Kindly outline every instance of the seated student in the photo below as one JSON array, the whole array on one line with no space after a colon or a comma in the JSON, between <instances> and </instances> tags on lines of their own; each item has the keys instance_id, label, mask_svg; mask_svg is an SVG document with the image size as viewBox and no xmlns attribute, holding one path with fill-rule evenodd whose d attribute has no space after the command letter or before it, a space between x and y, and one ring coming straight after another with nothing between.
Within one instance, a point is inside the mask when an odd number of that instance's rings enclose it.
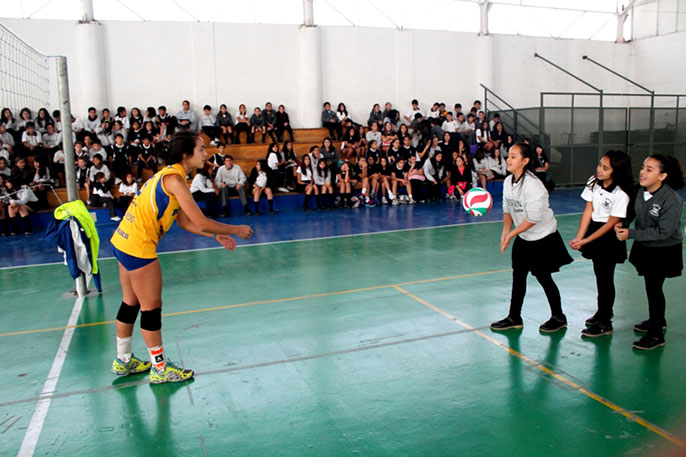
<instances>
[{"instance_id":1,"label":"seated student","mask_svg":"<svg viewBox=\"0 0 686 457\"><path fill-rule=\"evenodd\" d=\"M150 122L154 124L157 122L157 114L154 107L150 106L146 108L145 114L143 118L143 122Z\"/></svg>"},{"instance_id":2,"label":"seated student","mask_svg":"<svg viewBox=\"0 0 686 457\"><path fill-rule=\"evenodd\" d=\"M138 123L137 119L132 122L132 126L129 130L127 136L129 144L133 147L139 147L142 142L142 138L144 134L143 127Z\"/></svg>"},{"instance_id":3,"label":"seated student","mask_svg":"<svg viewBox=\"0 0 686 457\"><path fill-rule=\"evenodd\" d=\"M382 153L378 148L378 142L375 140L371 140L369 143L369 147L364 157L369 158L369 157L373 157L376 163L378 164L379 159L382 154Z\"/></svg>"},{"instance_id":4,"label":"seated student","mask_svg":"<svg viewBox=\"0 0 686 457\"><path fill-rule=\"evenodd\" d=\"M322 145L320 150L323 160L325 160L331 172L332 180L332 185L335 185L335 180L338 173L338 168L339 158L337 149L333 145L332 140L328 137L324 137Z\"/></svg>"},{"instance_id":5,"label":"seated student","mask_svg":"<svg viewBox=\"0 0 686 457\"><path fill-rule=\"evenodd\" d=\"M441 128L443 132L450 133L451 138L458 138L460 134L459 133L460 123L453 118L453 114L450 112L446 112L446 120L442 123Z\"/></svg>"},{"instance_id":6,"label":"seated student","mask_svg":"<svg viewBox=\"0 0 686 457\"><path fill-rule=\"evenodd\" d=\"M476 132L477 142L480 148L489 153L496 147L495 143L491 138L490 132L488 128L488 122L484 120L479 126Z\"/></svg>"},{"instance_id":7,"label":"seated student","mask_svg":"<svg viewBox=\"0 0 686 457\"><path fill-rule=\"evenodd\" d=\"M10 154L12 154L15 146L15 141L13 136L7 129L6 124L0 122L0 142L2 143L2 147L0 149L4 149L6 151Z\"/></svg>"},{"instance_id":8,"label":"seated student","mask_svg":"<svg viewBox=\"0 0 686 457\"><path fill-rule=\"evenodd\" d=\"M337 118L342 128L355 127L356 124L350 117L345 104L341 102L338 106L336 113Z\"/></svg>"},{"instance_id":9,"label":"seated student","mask_svg":"<svg viewBox=\"0 0 686 457\"><path fill-rule=\"evenodd\" d=\"M3 156L0 156L0 175L5 176L3 177L8 178L11 174L11 170L9 166L9 162L7 158Z\"/></svg>"},{"instance_id":10,"label":"seated student","mask_svg":"<svg viewBox=\"0 0 686 457\"><path fill-rule=\"evenodd\" d=\"M129 171L127 172L123 181L119 185L119 190L120 196L116 199L115 206L116 207L126 211L126 210L138 191L138 186L135 180L133 173Z\"/></svg>"},{"instance_id":11,"label":"seated student","mask_svg":"<svg viewBox=\"0 0 686 457\"><path fill-rule=\"evenodd\" d=\"M419 107L419 103L417 99L413 99L411 103L411 107L405 114L403 118L404 123L408 125L413 124L411 123L417 119L416 115L420 113L423 119L424 115L423 111Z\"/></svg>"},{"instance_id":12,"label":"seated student","mask_svg":"<svg viewBox=\"0 0 686 457\"><path fill-rule=\"evenodd\" d=\"M4 187L5 191L0 191L0 195L2 195L2 200L6 207L5 209L10 229L9 235L13 236L21 232L19 226L18 215L24 226L24 234L31 234L33 229L29 214L33 209L28 205L37 198L28 187L22 189L10 180L5 180L0 175L0 186L4 181ZM21 158L16 162L25 160Z\"/></svg>"},{"instance_id":13,"label":"seated student","mask_svg":"<svg viewBox=\"0 0 686 457\"><path fill-rule=\"evenodd\" d=\"M440 119L441 117L440 105L438 102L434 102L428 113L426 113L426 119L429 120L436 119Z\"/></svg>"},{"instance_id":14,"label":"seated student","mask_svg":"<svg viewBox=\"0 0 686 457\"><path fill-rule=\"evenodd\" d=\"M134 122L137 122L140 127L142 128L144 123L144 119L139 108L135 107L134 106L131 110L131 114L129 120L131 126L133 127Z\"/></svg>"},{"instance_id":15,"label":"seated student","mask_svg":"<svg viewBox=\"0 0 686 457\"><path fill-rule=\"evenodd\" d=\"M325 102L323 105L323 109L321 117L322 125L329 130L329 136L333 139L341 139L343 135L342 126L338 119L336 112L333 111L329 102Z\"/></svg>"},{"instance_id":16,"label":"seated student","mask_svg":"<svg viewBox=\"0 0 686 457\"><path fill-rule=\"evenodd\" d=\"M506 139L507 134L504 129L502 122L497 122L494 127L491 131L491 139L494 143L495 148L502 151L502 147L503 143Z\"/></svg>"},{"instance_id":17,"label":"seated student","mask_svg":"<svg viewBox=\"0 0 686 457\"><path fill-rule=\"evenodd\" d=\"M259 206L259 201L262 194L265 193L268 200L270 214L275 214L273 207L273 194L271 189L268 184L269 180L269 169L266 160L262 159L257 161L250 174L249 181L253 187L253 197L255 208L255 214L260 215Z\"/></svg>"},{"instance_id":18,"label":"seated student","mask_svg":"<svg viewBox=\"0 0 686 457\"><path fill-rule=\"evenodd\" d=\"M416 156L411 156L407 162L405 176L407 184L406 188L407 190L407 198L406 202L410 204L414 204L418 201L424 201L423 192L423 186L426 180L423 169Z\"/></svg>"},{"instance_id":19,"label":"seated student","mask_svg":"<svg viewBox=\"0 0 686 457\"><path fill-rule=\"evenodd\" d=\"M357 147L360 139L353 127L347 129L342 141L340 153L342 160L349 160L353 158L358 156Z\"/></svg>"},{"instance_id":20,"label":"seated student","mask_svg":"<svg viewBox=\"0 0 686 457\"><path fill-rule=\"evenodd\" d=\"M93 186L96 181L96 174L101 173L107 178L105 179L109 182L111 176L109 168L103 162L103 157L99 154L95 154L92 161L93 165L89 168L88 175L88 180L86 190L87 190L88 204L91 204L91 198Z\"/></svg>"},{"instance_id":21,"label":"seated student","mask_svg":"<svg viewBox=\"0 0 686 457\"><path fill-rule=\"evenodd\" d=\"M407 196L403 195L399 196L398 193L399 188L405 188L408 193L410 192L410 185L406 175L410 168L403 157L399 157L391 167L391 187L390 198L391 202L394 206L403 203L407 203L408 200Z\"/></svg>"},{"instance_id":22,"label":"seated student","mask_svg":"<svg viewBox=\"0 0 686 457\"><path fill-rule=\"evenodd\" d=\"M379 179L381 194L382 195L381 202L383 204L387 204L395 198L394 194L392 192L392 187L391 182L393 170L392 169L393 166L385 155L381 155L379 159L379 175L378 179ZM387 194L389 198L387 200L386 196Z\"/></svg>"},{"instance_id":23,"label":"seated student","mask_svg":"<svg viewBox=\"0 0 686 457\"><path fill-rule=\"evenodd\" d=\"M207 164L202 168L198 169L191 183L190 190L194 200L197 202L203 201L207 202L206 207L202 212L209 217L217 217L218 214L219 190L215 188L209 175L210 168Z\"/></svg>"},{"instance_id":24,"label":"seated student","mask_svg":"<svg viewBox=\"0 0 686 457\"><path fill-rule=\"evenodd\" d=\"M117 109L117 113L114 118L115 124L118 120L120 122L123 128L127 130L131 128L131 127L126 108L120 105Z\"/></svg>"},{"instance_id":25,"label":"seated student","mask_svg":"<svg viewBox=\"0 0 686 457\"><path fill-rule=\"evenodd\" d=\"M156 119L156 123L159 127L163 123L167 123L168 133L171 136L175 132L178 120L174 116L170 115L167 111L166 106L162 105L158 107L158 113Z\"/></svg>"},{"instance_id":26,"label":"seated student","mask_svg":"<svg viewBox=\"0 0 686 457\"><path fill-rule=\"evenodd\" d=\"M143 125L143 134L149 136L154 139L157 134L159 129L156 127L152 121L144 121L142 125Z\"/></svg>"},{"instance_id":27,"label":"seated student","mask_svg":"<svg viewBox=\"0 0 686 457\"><path fill-rule=\"evenodd\" d=\"M251 139L250 117L247 113L246 105L242 104L239 107L239 111L236 117L236 123L234 129L234 144L240 144L240 133L244 132L246 135L246 142L251 143L255 141Z\"/></svg>"},{"instance_id":28,"label":"seated student","mask_svg":"<svg viewBox=\"0 0 686 457\"><path fill-rule=\"evenodd\" d=\"M276 131L279 142L284 140L284 134L286 131L289 133L290 141L295 141L292 126L291 127L289 116L285 109L285 107L282 103L278 108L276 115Z\"/></svg>"},{"instance_id":29,"label":"seated student","mask_svg":"<svg viewBox=\"0 0 686 457\"><path fill-rule=\"evenodd\" d=\"M7 177L2 173L0 173L0 236L10 236L9 221L7 212L7 208L9 201L8 192L6 186ZM4 158L0 158L0 162L4 161Z\"/></svg>"},{"instance_id":30,"label":"seated student","mask_svg":"<svg viewBox=\"0 0 686 457\"><path fill-rule=\"evenodd\" d=\"M395 163L398 159L400 156L401 139L396 138L392 141L391 145L386 154L390 163Z\"/></svg>"},{"instance_id":31,"label":"seated student","mask_svg":"<svg viewBox=\"0 0 686 457\"><path fill-rule=\"evenodd\" d=\"M352 205L352 195L351 190L357 182L351 171L349 162L345 161L340 166L337 177L338 190L341 197L341 207L346 208L350 208Z\"/></svg>"},{"instance_id":32,"label":"seated student","mask_svg":"<svg viewBox=\"0 0 686 457\"><path fill-rule=\"evenodd\" d=\"M492 151L490 156L487 159L489 169L494 173L494 179L504 179L507 174L507 166L505 158L503 157L499 148L497 148Z\"/></svg>"},{"instance_id":33,"label":"seated student","mask_svg":"<svg viewBox=\"0 0 686 457\"><path fill-rule=\"evenodd\" d=\"M384 122L384 115L380 108L380 106L378 103L373 105L373 109L370 112L367 124L370 130L375 123L377 127L377 131L380 130Z\"/></svg>"},{"instance_id":34,"label":"seated student","mask_svg":"<svg viewBox=\"0 0 686 457\"><path fill-rule=\"evenodd\" d=\"M47 196L48 192L55 182L51 177L50 171L48 166L49 162L47 156L34 156L33 164L35 171L30 187L31 187L38 200L36 203L36 209L40 210L49 207Z\"/></svg>"},{"instance_id":35,"label":"seated student","mask_svg":"<svg viewBox=\"0 0 686 457\"><path fill-rule=\"evenodd\" d=\"M23 148L21 149L20 154L24 156L32 155L36 154L40 152L42 141L41 134L35 130L34 122L30 121L26 123L26 127L21 139Z\"/></svg>"},{"instance_id":36,"label":"seated student","mask_svg":"<svg viewBox=\"0 0 686 457\"><path fill-rule=\"evenodd\" d=\"M111 148L111 154L109 160L113 172L115 177L115 185L120 183L126 176L130 172L133 165L132 150L129 145L125 142L122 134L118 133L114 139L114 143Z\"/></svg>"},{"instance_id":37,"label":"seated student","mask_svg":"<svg viewBox=\"0 0 686 457\"><path fill-rule=\"evenodd\" d=\"M107 182L108 180L104 173L98 172L95 176L95 180L93 184L93 188L91 196L91 206L107 208L109 212L111 221L120 221L121 219L116 213L114 206L114 198L109 189Z\"/></svg>"},{"instance_id":38,"label":"seated student","mask_svg":"<svg viewBox=\"0 0 686 457\"><path fill-rule=\"evenodd\" d=\"M384 111L383 112L383 123L390 122L392 126L393 130L396 130L398 125L400 121L400 115L399 111L393 108L391 102L386 102Z\"/></svg>"},{"instance_id":39,"label":"seated student","mask_svg":"<svg viewBox=\"0 0 686 457\"><path fill-rule=\"evenodd\" d=\"M234 195L238 195L244 208L244 213L249 215L252 214L248 205L246 190L245 191L247 179L240 165L235 164L232 156L228 154L223 157L223 166L216 170L215 183L220 192L221 198L221 206L220 217L224 217L229 215L229 196Z\"/></svg>"},{"instance_id":40,"label":"seated student","mask_svg":"<svg viewBox=\"0 0 686 457\"><path fill-rule=\"evenodd\" d=\"M305 194L303 204L303 210L307 212L311 193L318 197L318 189L314 182L314 172L312 168L312 163L309 154L303 154L300 165L296 169L297 181L295 190Z\"/></svg>"},{"instance_id":41,"label":"seated student","mask_svg":"<svg viewBox=\"0 0 686 457\"><path fill-rule=\"evenodd\" d=\"M473 170L476 172L477 178L480 182L483 189L487 189L486 188L487 181L496 179L494 173L490 170L488 157L486 155L483 149L479 149L474 157L472 161L473 165Z\"/></svg>"},{"instance_id":42,"label":"seated student","mask_svg":"<svg viewBox=\"0 0 686 457\"><path fill-rule=\"evenodd\" d=\"M366 133L365 137L369 145L373 141L377 141L377 144L381 144L382 139L382 135L380 129L379 124L374 121L371 125L370 130Z\"/></svg>"},{"instance_id":43,"label":"seated student","mask_svg":"<svg viewBox=\"0 0 686 457\"><path fill-rule=\"evenodd\" d=\"M190 103L187 99L182 102L182 110L178 112L176 116L177 122L177 127L180 129L186 129L197 130L197 117L194 111L190 107Z\"/></svg>"},{"instance_id":44,"label":"seated student","mask_svg":"<svg viewBox=\"0 0 686 457\"><path fill-rule=\"evenodd\" d=\"M315 169L316 170L320 161L324 162L326 166L326 163L322 158L319 146L314 145L310 147L309 152L310 157L313 169Z\"/></svg>"},{"instance_id":45,"label":"seated student","mask_svg":"<svg viewBox=\"0 0 686 457\"><path fill-rule=\"evenodd\" d=\"M388 151L392 145L393 141L399 138L397 134L393 129L393 127L391 123L387 121L384 125L383 129L381 133L381 147L384 152Z\"/></svg>"},{"instance_id":46,"label":"seated student","mask_svg":"<svg viewBox=\"0 0 686 457\"><path fill-rule=\"evenodd\" d=\"M498 123L501 122L500 114L496 112L495 114L494 112L492 119L489 123L489 128L491 132L495 130Z\"/></svg>"},{"instance_id":47,"label":"seated student","mask_svg":"<svg viewBox=\"0 0 686 457\"><path fill-rule=\"evenodd\" d=\"M355 164L351 166L351 174L355 182L351 190L361 190L360 196L353 206L355 208L361 205L372 206L368 192L370 189L369 168L367 160L363 157L359 157Z\"/></svg>"},{"instance_id":48,"label":"seated student","mask_svg":"<svg viewBox=\"0 0 686 457\"><path fill-rule=\"evenodd\" d=\"M55 131L54 124L50 123L46 127L45 133L43 133L41 138L42 142L43 153L50 159L52 159L53 155L61 148L62 138L61 134Z\"/></svg>"},{"instance_id":49,"label":"seated student","mask_svg":"<svg viewBox=\"0 0 686 457\"><path fill-rule=\"evenodd\" d=\"M221 133L221 128L216 126L216 117L212 113L211 106L206 104L203 108L203 113L200 119L200 124L202 132L209 137L211 141L210 145L215 145L219 142L219 138L218 138Z\"/></svg>"},{"instance_id":50,"label":"seated student","mask_svg":"<svg viewBox=\"0 0 686 457\"><path fill-rule=\"evenodd\" d=\"M215 179L217 172L224 164L225 150L225 146L223 143L219 143L217 147L217 151L206 161L206 165L210 166L209 172L210 178Z\"/></svg>"},{"instance_id":51,"label":"seated student","mask_svg":"<svg viewBox=\"0 0 686 457\"><path fill-rule=\"evenodd\" d=\"M23 133L26 129L26 127L29 122L33 123L31 110L25 106L20 112L19 118L15 124L15 128L19 134ZM34 126L35 129L35 123Z\"/></svg>"},{"instance_id":52,"label":"seated student","mask_svg":"<svg viewBox=\"0 0 686 457\"><path fill-rule=\"evenodd\" d=\"M450 180L450 186L448 189L449 198L454 200L461 199L472 186L472 171L468 164L464 159L464 157L457 151L452 152L453 160L453 165L449 172Z\"/></svg>"},{"instance_id":53,"label":"seated student","mask_svg":"<svg viewBox=\"0 0 686 457\"><path fill-rule=\"evenodd\" d=\"M403 138L403 143L399 150L398 155L404 158L407 163L410 157L414 156L417 157L417 151L412 145L412 137L408 135ZM421 160L418 166L421 167Z\"/></svg>"},{"instance_id":54,"label":"seated student","mask_svg":"<svg viewBox=\"0 0 686 457\"><path fill-rule=\"evenodd\" d=\"M234 123L231 115L229 112L226 104L220 104L220 110L216 117L216 121L215 125L220 129L219 135L222 143L227 144L233 139L233 127Z\"/></svg>"},{"instance_id":55,"label":"seated student","mask_svg":"<svg viewBox=\"0 0 686 457\"><path fill-rule=\"evenodd\" d=\"M279 140L276 134L276 112L273 110L271 102L267 102L265 106L265 110L261 113L264 119L264 125L266 132L270 137L273 142L278 142ZM264 144L264 137L263 142Z\"/></svg>"},{"instance_id":56,"label":"seated student","mask_svg":"<svg viewBox=\"0 0 686 457\"><path fill-rule=\"evenodd\" d=\"M447 188L450 184L450 176L443 161L443 155L441 151L437 151L434 156L425 160L423 167L424 175L426 179L425 183L428 188L428 198L433 201L437 201L442 198L441 191L443 184Z\"/></svg>"},{"instance_id":57,"label":"seated student","mask_svg":"<svg viewBox=\"0 0 686 457\"><path fill-rule=\"evenodd\" d=\"M6 131L12 135L15 135L17 132L16 126L16 122L13 116L12 112L10 108L3 108L0 115L0 125L5 126Z\"/></svg>"},{"instance_id":58,"label":"seated student","mask_svg":"<svg viewBox=\"0 0 686 457\"><path fill-rule=\"evenodd\" d=\"M460 132L462 137L466 142L468 146L476 144L476 131L475 116L471 113L469 113L465 121L462 125Z\"/></svg>"},{"instance_id":59,"label":"seated student","mask_svg":"<svg viewBox=\"0 0 686 457\"><path fill-rule=\"evenodd\" d=\"M282 146L280 154L285 163L279 169L285 173L286 173L286 188L291 192L294 188L297 180L296 171L298 164L298 162L292 141L285 141ZM312 161L312 169L315 170L315 163Z\"/></svg>"},{"instance_id":60,"label":"seated student","mask_svg":"<svg viewBox=\"0 0 686 457\"><path fill-rule=\"evenodd\" d=\"M122 122L120 121L115 121L113 124L109 137L109 139L110 143L114 143L114 138L115 138L117 134L121 134L123 137L125 142L127 142L128 133L128 129L124 128Z\"/></svg>"},{"instance_id":61,"label":"seated student","mask_svg":"<svg viewBox=\"0 0 686 457\"><path fill-rule=\"evenodd\" d=\"M146 135L142 137L142 145L138 148L137 165L137 182L142 182L143 169L148 169L155 173L157 169L155 153L154 149L152 146L150 137Z\"/></svg>"},{"instance_id":62,"label":"seated student","mask_svg":"<svg viewBox=\"0 0 686 457\"><path fill-rule=\"evenodd\" d=\"M87 117L84 122L84 131L89 134L93 137L97 137L96 130L100 129L101 125L100 119L98 118L97 111L95 107L88 107L88 113Z\"/></svg>"},{"instance_id":63,"label":"seated student","mask_svg":"<svg viewBox=\"0 0 686 457\"><path fill-rule=\"evenodd\" d=\"M434 157L437 152L444 152L437 136L433 136L426 144L422 152L421 151L421 156L423 160L427 160L430 158ZM442 156L445 157L445 154Z\"/></svg>"},{"instance_id":64,"label":"seated student","mask_svg":"<svg viewBox=\"0 0 686 457\"><path fill-rule=\"evenodd\" d=\"M77 159L77 165L75 171L75 175L77 190L87 189L87 194L88 196L89 188L89 180L88 176L89 172L88 163L87 159L82 156Z\"/></svg>"},{"instance_id":65,"label":"seated student","mask_svg":"<svg viewBox=\"0 0 686 457\"><path fill-rule=\"evenodd\" d=\"M289 192L289 190L286 186L287 179L287 175L285 166L287 163L285 159L281 154L277 143L271 143L268 149L266 158L268 167L270 168L270 187L279 191L280 192Z\"/></svg>"},{"instance_id":66,"label":"seated student","mask_svg":"<svg viewBox=\"0 0 686 457\"><path fill-rule=\"evenodd\" d=\"M320 160L315 163L311 161L314 167L313 180L317 189L316 196L318 209L326 209L331 208L333 204L332 200L333 196L333 187L331 181L331 173L324 160ZM316 150L317 155L319 152L319 147L313 146ZM315 151L310 152L310 158L312 158Z\"/></svg>"},{"instance_id":67,"label":"seated student","mask_svg":"<svg viewBox=\"0 0 686 457\"><path fill-rule=\"evenodd\" d=\"M369 203L371 206L375 206L377 202L378 194L381 184L380 178L381 170L381 166L376 155L368 155L366 159L360 159L362 160L366 160L367 164L367 172L369 183Z\"/></svg>"},{"instance_id":68,"label":"seated student","mask_svg":"<svg viewBox=\"0 0 686 457\"><path fill-rule=\"evenodd\" d=\"M255 143L255 134L259 132L262 137L262 143L264 144L266 141L266 128L264 118L261 111L259 107L254 108L254 114L250 117L251 139L249 143Z\"/></svg>"},{"instance_id":69,"label":"seated student","mask_svg":"<svg viewBox=\"0 0 686 457\"><path fill-rule=\"evenodd\" d=\"M101 155L103 159L103 163L108 161L108 155L107 150L103 148L99 141L100 140L95 139L92 145L89 149L89 157L92 163L92 158L97 154Z\"/></svg>"},{"instance_id":70,"label":"seated student","mask_svg":"<svg viewBox=\"0 0 686 457\"><path fill-rule=\"evenodd\" d=\"M169 125L171 125L167 120L163 120L159 125L157 132L153 137L153 144L156 154L158 158L166 163L167 159L167 149L171 140L172 136L173 128Z\"/></svg>"}]
</instances>

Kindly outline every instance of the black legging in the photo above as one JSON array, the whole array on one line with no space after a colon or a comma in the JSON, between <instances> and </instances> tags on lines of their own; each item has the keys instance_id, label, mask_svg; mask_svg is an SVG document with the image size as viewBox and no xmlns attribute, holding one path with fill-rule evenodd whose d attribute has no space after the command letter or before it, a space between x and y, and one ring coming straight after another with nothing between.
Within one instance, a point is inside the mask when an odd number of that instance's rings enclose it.
<instances>
[{"instance_id":1,"label":"black legging","mask_svg":"<svg viewBox=\"0 0 686 457\"><path fill-rule=\"evenodd\" d=\"M648 335L659 338L663 338L662 327L666 325L665 314L666 303L664 294L662 288L666 278L661 275L645 275L644 277L649 308L649 320Z\"/></svg>"},{"instance_id":2,"label":"black legging","mask_svg":"<svg viewBox=\"0 0 686 457\"><path fill-rule=\"evenodd\" d=\"M524 299L526 292L528 271L515 269L513 272L513 279L511 300L509 316L516 319L521 319L521 312ZM559 290L552 278L551 273L547 272L535 275L536 279L543 288L550 306L552 316L558 317L562 317L563 315Z\"/></svg>"},{"instance_id":3,"label":"black legging","mask_svg":"<svg viewBox=\"0 0 686 457\"><path fill-rule=\"evenodd\" d=\"M613 306L615 299L614 272L616 266L616 262L608 262L601 259L593 258L593 269L596 277L597 289L597 297L598 311L596 316L598 321L602 324L606 325L610 325L613 314Z\"/></svg>"}]
</instances>

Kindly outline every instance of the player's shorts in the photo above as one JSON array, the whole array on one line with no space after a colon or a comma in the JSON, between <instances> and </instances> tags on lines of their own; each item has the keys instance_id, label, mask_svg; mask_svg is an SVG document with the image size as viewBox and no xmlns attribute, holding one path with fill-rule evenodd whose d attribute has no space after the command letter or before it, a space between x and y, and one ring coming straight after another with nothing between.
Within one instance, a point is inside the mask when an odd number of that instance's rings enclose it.
<instances>
[{"instance_id":1,"label":"player's shorts","mask_svg":"<svg viewBox=\"0 0 686 457\"><path fill-rule=\"evenodd\" d=\"M157 260L156 258L143 258L132 256L121 251L114 246L112 247L114 255L117 259L127 271L133 271L141 268Z\"/></svg>"}]
</instances>

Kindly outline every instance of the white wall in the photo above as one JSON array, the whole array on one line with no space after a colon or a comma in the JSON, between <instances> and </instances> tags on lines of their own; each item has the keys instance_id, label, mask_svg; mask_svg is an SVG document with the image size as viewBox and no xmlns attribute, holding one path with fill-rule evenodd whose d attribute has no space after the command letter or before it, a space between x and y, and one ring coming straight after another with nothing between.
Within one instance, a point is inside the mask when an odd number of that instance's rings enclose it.
<instances>
[{"instance_id":1,"label":"white wall","mask_svg":"<svg viewBox=\"0 0 686 457\"><path fill-rule=\"evenodd\" d=\"M480 37L471 33L342 27L321 27L322 98L334 104L344 100L354 120L365 121L373 103L391 102L403 113L412 98L418 98L425 110L435 101L443 101L451 106L457 101L468 107L474 99L484 98L479 82L485 83L516 107L538 106L540 91L588 91L592 90L533 56L537 52L607 91L625 91L630 88L624 81L581 59L584 54L646 84L650 82L685 93L682 59L676 59L684 45L683 34L636 42L631 44L509 36ZM298 104L309 85L299 67L298 26L205 23L103 22L103 44L106 55L107 102L112 109L119 105L144 107L165 104L173 114L179 109L181 100L189 99L198 112L206 102L214 107L225 102L234 114L239 103L245 103L249 110L268 101L286 106L296 127L302 110ZM77 65L75 22L66 21L1 19L9 28L40 51L49 54L63 54L68 56L73 112L83 117L90 102L78 90L91 75L87 65ZM56 96L51 108L57 108Z\"/></svg>"},{"instance_id":2,"label":"white wall","mask_svg":"<svg viewBox=\"0 0 686 457\"><path fill-rule=\"evenodd\" d=\"M640 82L650 89L664 94L686 93L686 59L684 59L686 47L686 32L680 32L670 35L644 39L633 42L631 46L631 78ZM680 105L684 106L684 98ZM671 106L675 106L672 101Z\"/></svg>"}]
</instances>

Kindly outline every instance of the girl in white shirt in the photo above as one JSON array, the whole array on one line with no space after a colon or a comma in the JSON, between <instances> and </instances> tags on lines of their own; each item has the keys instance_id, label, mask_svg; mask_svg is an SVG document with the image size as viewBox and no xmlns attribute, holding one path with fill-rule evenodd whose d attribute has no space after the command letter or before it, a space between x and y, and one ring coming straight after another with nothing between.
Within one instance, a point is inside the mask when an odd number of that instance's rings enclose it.
<instances>
[{"instance_id":1,"label":"girl in white shirt","mask_svg":"<svg viewBox=\"0 0 686 457\"><path fill-rule=\"evenodd\" d=\"M311 194L313 193L318 197L318 188L314 185L313 178L313 171L311 159L309 154L303 154L300 165L296 169L297 178L296 191L305 193L303 206L303 210L308 211L308 204Z\"/></svg>"},{"instance_id":2,"label":"girl in white shirt","mask_svg":"<svg viewBox=\"0 0 686 457\"><path fill-rule=\"evenodd\" d=\"M119 190L120 196L116 199L115 206L122 209L125 212L133 198L138 192L138 186L133 174L131 171L126 173L125 180L121 182L119 186Z\"/></svg>"},{"instance_id":3,"label":"girl in white shirt","mask_svg":"<svg viewBox=\"0 0 686 457\"><path fill-rule=\"evenodd\" d=\"M590 178L581 196L587 203L581 219L576 237L569 243L572 249L580 250L585 258L592 260L598 292L597 299L597 312L590 318L586 320L587 327L581 332L584 337L598 337L612 334L613 305L615 298L614 273L616 265L625 261L627 257L626 242L617 239L614 227L627 217L627 210L630 200L629 195L634 194L630 156L620 151L608 151L601 159L597 167L596 174Z\"/></svg>"},{"instance_id":4,"label":"girl in white shirt","mask_svg":"<svg viewBox=\"0 0 686 457\"><path fill-rule=\"evenodd\" d=\"M530 146L524 143L519 143L511 148L507 161L507 170L512 174L505 179L503 191L503 231L501 237L501 252L504 252L514 238L512 253L513 281L510 309L507 317L491 324L491 329L498 331L523 327L521 311L526 291L526 282L529 271L533 274L544 290L551 309L551 318L539 327L540 332L551 333L567 327L567 320L562 310L560 294L551 274L558 271L560 267L573 262L557 229L557 223L552 210L549 206L548 193L543 184L533 173L534 163L534 153Z\"/></svg>"},{"instance_id":5,"label":"girl in white shirt","mask_svg":"<svg viewBox=\"0 0 686 457\"><path fill-rule=\"evenodd\" d=\"M491 156L487 158L488 169L492 171L495 179L502 179L506 177L507 173L507 165L505 160L502 156L499 148L495 148L491 153Z\"/></svg>"}]
</instances>

